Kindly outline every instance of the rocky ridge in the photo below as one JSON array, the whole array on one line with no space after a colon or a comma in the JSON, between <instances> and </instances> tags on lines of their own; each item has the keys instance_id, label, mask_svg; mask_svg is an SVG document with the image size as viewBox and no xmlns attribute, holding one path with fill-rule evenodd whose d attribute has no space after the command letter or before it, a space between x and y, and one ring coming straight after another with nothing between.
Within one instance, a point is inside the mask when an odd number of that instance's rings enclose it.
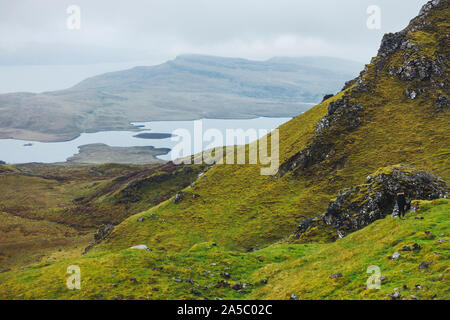
<instances>
[{"instance_id":1,"label":"rocky ridge","mask_svg":"<svg viewBox=\"0 0 450 320\"><path fill-rule=\"evenodd\" d=\"M341 190L337 195L337 198L329 204L328 209L321 215L311 218L303 220L295 233L295 237L299 238L313 228L317 228L332 227L336 234L336 238L341 238L348 234L361 229L379 219L381 219L392 213L396 213L396 194L399 192L405 192L406 197L410 206L411 200L432 200L442 198L448 198L448 194L450 186L442 179L426 171L416 169L411 166L398 165L380 169L373 174L368 176L364 184Z\"/></svg>"}]
</instances>

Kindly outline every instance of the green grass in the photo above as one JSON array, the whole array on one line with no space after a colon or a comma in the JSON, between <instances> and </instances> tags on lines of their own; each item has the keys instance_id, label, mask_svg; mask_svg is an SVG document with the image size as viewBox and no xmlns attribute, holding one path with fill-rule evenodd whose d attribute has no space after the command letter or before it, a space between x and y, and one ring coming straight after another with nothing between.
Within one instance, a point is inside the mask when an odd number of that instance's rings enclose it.
<instances>
[{"instance_id":1,"label":"green grass","mask_svg":"<svg viewBox=\"0 0 450 320\"><path fill-rule=\"evenodd\" d=\"M0 171L0 255L0 270L7 267L19 268L37 261L52 261L57 258L79 255L92 240L94 231L102 224L117 224L131 215L151 207L171 197L179 190L193 182L204 167L200 166L178 167L167 165L134 166L110 164L94 166L51 165L29 164L15 167L0 166L9 170Z\"/></svg>"},{"instance_id":2,"label":"green grass","mask_svg":"<svg viewBox=\"0 0 450 320\"><path fill-rule=\"evenodd\" d=\"M407 214L407 221L389 217L378 221L369 226L334 243L323 245L309 255L278 264L269 265L255 273L259 277L271 277L271 281L266 287L255 290L250 297L260 299L285 299L293 292L302 299L386 299L396 288L401 289L405 284L408 289L400 292L407 300L413 295L421 299L450 299L448 284L450 277L450 265L449 261L450 247L450 222L448 218L450 213L450 201L442 199L431 202L420 202L421 209L418 214ZM365 272L370 265L377 265L381 270L381 276L387 276L387 281L383 283L380 290L365 290L367 280L370 275ZM410 246L416 242L423 248L419 251L407 252L399 251L405 246ZM419 270L419 266L423 261L432 262L428 270ZM336 280L330 279L330 273L342 273L343 277ZM387 259L395 252L399 252L402 256L397 260ZM424 290L416 290L415 285L421 285ZM423 216L425 220L416 220L415 216ZM432 232L427 236L426 231ZM443 243L436 241L442 239Z\"/></svg>"},{"instance_id":3,"label":"green grass","mask_svg":"<svg viewBox=\"0 0 450 320\"><path fill-rule=\"evenodd\" d=\"M302 299L385 299L396 288L409 287L401 294L407 299L412 294L421 299L450 299L448 290L450 245L449 226L450 201L442 199L429 202L421 201L418 214L408 214L406 222L388 217L333 243L319 244L275 244L251 253L244 253L227 250L210 242L198 243L185 252L179 253L155 249L151 252L128 249L89 254L80 258L62 260L45 265L38 265L30 269L0 274L0 298L7 299L176 299L244 299L288 299L293 293ZM382 284L381 290L366 290L367 268L372 264L380 267L382 276L387 276L388 280ZM71 265L77 265L81 268L82 290L68 290L66 286L66 268ZM232 286L238 282L251 284L239 292L229 287L215 287L221 280L225 280ZM402 252L401 247L417 243L423 248L419 251ZM428 270L422 271L417 267L424 261L432 262ZM393 261L387 258L396 251L401 252L401 259ZM342 273L343 277L336 280L329 279L330 273ZM221 275L224 271L230 273L230 279L224 279ZM175 277L183 278L183 283L174 282ZM423 216L425 220L417 220L414 216ZM414 289L419 283L424 290ZM190 278L194 284L186 282ZM428 236L425 231L432 232Z\"/></svg>"},{"instance_id":4,"label":"green grass","mask_svg":"<svg viewBox=\"0 0 450 320\"><path fill-rule=\"evenodd\" d=\"M358 89L357 83L280 127L280 163L284 163L311 143L317 122L326 115L330 103L344 97L363 106L362 125L350 132L342 123L332 130L325 132L319 139L334 146L326 159L305 169L274 176L261 176L258 165L215 165L197 180L195 186L184 188L184 199L176 204L168 197L151 209L154 187L160 185L144 178L143 188L130 195L142 198L129 206L142 212L134 215L124 214L120 219L128 217L116 227L108 239L92 249L89 255L73 259L65 259L46 266L37 266L25 271L14 271L0 274L0 298L81 298L85 299L121 297L129 299L210 298L243 298L286 299L293 293L304 299L322 299L387 298L394 288L424 286L425 290L417 292L409 289L401 293L406 297L411 294L424 298L448 299L448 242L436 243L441 234L448 241L448 200L440 200L430 204L422 203L425 220L416 220L410 215L406 223L389 217L334 243L328 243L329 232L314 232L310 234L313 244L289 244L284 241L294 231L301 220L322 213L339 190L363 183L367 176L380 168L402 164L429 171L450 182L449 153L449 108L437 113L434 99L445 91L430 81L405 82L389 74L389 67L400 67L407 57L400 49L378 70L375 65L381 58L375 59L363 76L368 91ZM448 32L448 24L443 22L449 15L450 6L446 3L427 18L431 23L418 32L409 34L427 58L437 52L446 58L450 50L440 38ZM112 177L103 181L95 181L75 193L90 200L97 199L100 204L92 212L86 211L86 218L110 219L109 207L124 198L121 192L132 184L114 181ZM380 291L364 291L367 266L377 264L388 279ZM84 289L80 291L67 291L64 284L66 267L72 264L80 265L83 273ZM230 266L232 275L231 284L240 281L254 283L241 294L230 288L214 288L222 272ZM387 256L414 241L423 247L419 252L402 253L402 259L395 261L388 260ZM405 89L425 89L414 101L406 97ZM173 277L192 278L200 287L173 281ZM145 243L153 252L132 251L127 248ZM432 261L430 268L423 272L417 269L422 261ZM448 71L445 67L442 78L435 78L435 84L446 80ZM331 280L328 275L340 272L344 275L341 279ZM185 179L173 178L184 187ZM211 271L215 276L204 276L203 271ZM149 201L149 207L143 207L142 201ZM198 296L189 290L193 288L200 292ZM154 267L164 267L164 271L153 270ZM171 190L171 183L161 185ZM430 231L434 236L427 236L424 231ZM123 214L124 205L116 214ZM258 249L251 253L245 253L249 249ZM260 283L267 278L267 285Z\"/></svg>"}]
</instances>

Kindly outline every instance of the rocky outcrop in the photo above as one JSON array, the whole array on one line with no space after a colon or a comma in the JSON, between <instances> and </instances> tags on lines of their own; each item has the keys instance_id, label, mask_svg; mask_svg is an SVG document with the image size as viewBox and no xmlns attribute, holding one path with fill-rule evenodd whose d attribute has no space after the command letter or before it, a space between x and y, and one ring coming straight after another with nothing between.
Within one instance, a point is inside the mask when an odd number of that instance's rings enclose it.
<instances>
[{"instance_id":1,"label":"rocky outcrop","mask_svg":"<svg viewBox=\"0 0 450 320\"><path fill-rule=\"evenodd\" d=\"M438 113L442 112L449 107L449 102L446 96L440 95L435 101L436 106L436 110Z\"/></svg>"},{"instance_id":2,"label":"rocky outcrop","mask_svg":"<svg viewBox=\"0 0 450 320\"><path fill-rule=\"evenodd\" d=\"M180 203L184 198L184 193L180 191L181 192L178 192L175 196L173 200L173 203L176 204Z\"/></svg>"},{"instance_id":3,"label":"rocky outcrop","mask_svg":"<svg viewBox=\"0 0 450 320\"><path fill-rule=\"evenodd\" d=\"M328 114L317 123L315 131L315 135L312 139L310 144L305 148L281 165L280 170L282 175L289 171L293 171L299 169L303 170L308 168L323 161L333 154L334 138L343 133L348 133L353 131L363 123L363 117L364 109L360 103L353 103L346 97L329 103Z\"/></svg>"},{"instance_id":4,"label":"rocky outcrop","mask_svg":"<svg viewBox=\"0 0 450 320\"><path fill-rule=\"evenodd\" d=\"M322 102L323 102L333 97L335 95L333 94L328 94L324 96Z\"/></svg>"},{"instance_id":5,"label":"rocky outcrop","mask_svg":"<svg viewBox=\"0 0 450 320\"><path fill-rule=\"evenodd\" d=\"M435 26L426 18L434 9L444 9L448 4L448 0L432 0L423 6L418 16L412 20L408 26L402 31L395 33L388 33L384 35L377 56L373 58L370 65L366 66L365 70L355 79L346 83L344 89L347 89L354 85L353 92L366 92L370 89L376 89L376 81L367 80L370 69L374 71L375 77L371 76L371 80L375 80L380 76L380 72L387 71L390 75L394 75L400 80L408 82L417 82L414 89L410 89L409 93L414 91L413 98L408 94L409 99L414 99L421 93L419 89L424 86L424 82L433 86L441 89L447 85L446 80L446 53L442 50L434 50L442 44L445 47L444 41L448 40L449 36L448 34L442 39L426 38L428 32L433 33ZM402 52L399 60L398 58L392 59L398 52ZM424 37L425 44L414 37L418 34L419 39ZM417 32L424 31L423 35Z\"/></svg>"},{"instance_id":6,"label":"rocky outcrop","mask_svg":"<svg viewBox=\"0 0 450 320\"><path fill-rule=\"evenodd\" d=\"M343 237L347 234L358 230L394 212L396 208L396 194L399 192L405 192L406 196L409 201L414 200L430 200L448 197L449 185L440 178L426 171L418 170L410 166L402 166L398 165L381 169L372 175L368 176L365 183L348 189L344 189L339 192L336 199L330 203L328 208L324 214L302 221L299 226L296 232L297 236L308 231L308 229L325 225L332 226L339 237Z\"/></svg>"},{"instance_id":7,"label":"rocky outcrop","mask_svg":"<svg viewBox=\"0 0 450 320\"><path fill-rule=\"evenodd\" d=\"M448 108L448 99L445 93L448 85L446 60L448 56L448 47L447 43L450 36L436 31L442 29L441 25L444 21L449 5L449 0L434 0L428 2L422 9L419 16L413 19L405 29L399 32L386 34L383 38L378 53L360 74L357 78L346 83L344 90L347 90L341 99L329 103L327 115L317 122L315 132L308 146L280 165L280 174L283 175L290 171L305 171L315 165L328 160L327 167L330 172L345 165L346 156L338 152L343 136L355 130L370 120L371 110L376 106L368 104L364 105L367 98L363 96L368 93L376 95L382 86L380 80L394 77L403 83L405 99L412 100L423 98L434 102L436 115ZM437 13L430 16L430 12Z\"/></svg>"},{"instance_id":8,"label":"rocky outcrop","mask_svg":"<svg viewBox=\"0 0 450 320\"><path fill-rule=\"evenodd\" d=\"M441 0L432 0L430 1L424 5L422 7L419 13L419 16L421 16L425 15L432 9L439 7L441 4Z\"/></svg>"},{"instance_id":9,"label":"rocky outcrop","mask_svg":"<svg viewBox=\"0 0 450 320\"><path fill-rule=\"evenodd\" d=\"M94 245L98 244L104 240L110 235L114 228L114 225L110 224L105 224L100 227L94 235L94 241L90 245L86 247L82 253L83 255L87 253Z\"/></svg>"}]
</instances>

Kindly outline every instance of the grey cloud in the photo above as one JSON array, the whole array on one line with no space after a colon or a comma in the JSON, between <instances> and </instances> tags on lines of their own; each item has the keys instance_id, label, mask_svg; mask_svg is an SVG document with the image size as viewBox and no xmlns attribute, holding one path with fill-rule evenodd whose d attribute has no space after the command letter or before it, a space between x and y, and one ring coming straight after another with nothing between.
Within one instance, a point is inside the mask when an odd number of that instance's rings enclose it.
<instances>
[{"instance_id":1,"label":"grey cloud","mask_svg":"<svg viewBox=\"0 0 450 320\"><path fill-rule=\"evenodd\" d=\"M308 55L336 56L366 62L375 54L382 36L386 32L397 31L405 27L411 18L418 14L420 8L427 0L316 0L153 0L148 1L130 0L13 0L0 0L0 64L41 64L50 62L57 63L88 63L145 59L151 56L168 59L183 53L198 53L241 57L253 59L263 59L281 55L297 56ZM71 31L66 28L66 9L71 3L81 7L82 30ZM378 5L382 11L382 30L369 30L366 26L367 15L366 10L369 5Z\"/></svg>"}]
</instances>

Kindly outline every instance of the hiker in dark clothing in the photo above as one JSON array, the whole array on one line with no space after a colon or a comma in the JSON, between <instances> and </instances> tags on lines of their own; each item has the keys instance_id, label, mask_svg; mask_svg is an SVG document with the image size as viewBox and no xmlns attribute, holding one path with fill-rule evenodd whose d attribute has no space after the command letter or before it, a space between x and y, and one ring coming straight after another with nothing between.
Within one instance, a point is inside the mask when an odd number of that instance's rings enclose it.
<instances>
[{"instance_id":1,"label":"hiker in dark clothing","mask_svg":"<svg viewBox=\"0 0 450 320\"><path fill-rule=\"evenodd\" d=\"M406 208L406 200L405 193L402 192L397 194L397 201L399 212L399 217L403 220L405 220Z\"/></svg>"}]
</instances>

